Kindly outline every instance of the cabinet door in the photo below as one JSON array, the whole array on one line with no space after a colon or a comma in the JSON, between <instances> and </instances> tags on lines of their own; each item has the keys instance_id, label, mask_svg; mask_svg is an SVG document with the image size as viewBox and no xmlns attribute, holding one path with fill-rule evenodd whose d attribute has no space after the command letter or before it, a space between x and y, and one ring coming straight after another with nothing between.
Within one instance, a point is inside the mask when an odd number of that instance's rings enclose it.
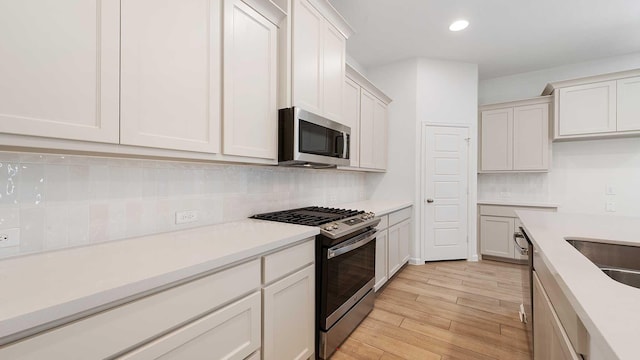
<instances>
[{"instance_id":1,"label":"cabinet door","mask_svg":"<svg viewBox=\"0 0 640 360\"><path fill-rule=\"evenodd\" d=\"M617 81L617 131L627 131L640 130L640 77L636 77L634 78L623 79Z\"/></svg>"},{"instance_id":2,"label":"cabinet door","mask_svg":"<svg viewBox=\"0 0 640 360\"><path fill-rule=\"evenodd\" d=\"M579 360L583 358L578 356L571 343L559 319L554 310L553 306L544 289L536 273L534 271L533 282L533 299L534 331L534 360Z\"/></svg>"},{"instance_id":3,"label":"cabinet door","mask_svg":"<svg viewBox=\"0 0 640 360\"><path fill-rule=\"evenodd\" d=\"M220 50L221 7L220 0L164 0L161 7L155 0L122 1L121 110L121 144L213 153L219 152L220 134Z\"/></svg>"},{"instance_id":4,"label":"cabinet door","mask_svg":"<svg viewBox=\"0 0 640 360\"><path fill-rule=\"evenodd\" d=\"M263 325L263 360L293 359L300 360L307 359L315 353L315 266L311 265L263 289L263 308L264 312Z\"/></svg>"},{"instance_id":5,"label":"cabinet door","mask_svg":"<svg viewBox=\"0 0 640 360\"><path fill-rule=\"evenodd\" d=\"M370 93L364 89L361 89L360 116L360 167L367 168L376 168L375 157L375 140L374 136L375 132L375 114L376 98Z\"/></svg>"},{"instance_id":6,"label":"cabinet door","mask_svg":"<svg viewBox=\"0 0 640 360\"><path fill-rule=\"evenodd\" d=\"M346 38L332 25L325 20L323 39L323 100L322 105L324 116L336 122L342 122L343 96L343 92L345 77Z\"/></svg>"},{"instance_id":7,"label":"cabinet door","mask_svg":"<svg viewBox=\"0 0 640 360\"><path fill-rule=\"evenodd\" d=\"M0 132L27 135L101 142L118 143L119 74L120 0L55 1L33 0L29 1L1 1L0 7Z\"/></svg>"},{"instance_id":8,"label":"cabinet door","mask_svg":"<svg viewBox=\"0 0 640 360\"><path fill-rule=\"evenodd\" d=\"M400 223L389 228L388 233L388 277L389 279L401 268L402 264L402 260L400 252Z\"/></svg>"},{"instance_id":9,"label":"cabinet door","mask_svg":"<svg viewBox=\"0 0 640 360\"><path fill-rule=\"evenodd\" d=\"M342 122L351 128L350 143L350 166L355 167L359 167L359 163L360 131L360 86L349 78L345 78L344 93L343 105Z\"/></svg>"},{"instance_id":10,"label":"cabinet door","mask_svg":"<svg viewBox=\"0 0 640 360\"><path fill-rule=\"evenodd\" d=\"M277 158L277 27L253 9L240 0L224 0L224 95L224 127L223 150L224 154L271 159Z\"/></svg>"},{"instance_id":11,"label":"cabinet door","mask_svg":"<svg viewBox=\"0 0 640 360\"><path fill-rule=\"evenodd\" d=\"M388 236L388 232L386 229L379 231L376 235L376 248L375 271L375 291L382 287L387 281L387 269L388 271L387 262Z\"/></svg>"},{"instance_id":12,"label":"cabinet door","mask_svg":"<svg viewBox=\"0 0 640 360\"><path fill-rule=\"evenodd\" d=\"M299 106L308 111L322 115L323 91L323 35L325 31L325 21L321 14L306 0L295 0L293 4L292 62L293 72L293 90L292 94L294 106Z\"/></svg>"},{"instance_id":13,"label":"cabinet door","mask_svg":"<svg viewBox=\"0 0 640 360\"><path fill-rule=\"evenodd\" d=\"M549 166L549 108L548 104L538 104L534 105L515 107L513 114L513 170L548 170Z\"/></svg>"},{"instance_id":14,"label":"cabinet door","mask_svg":"<svg viewBox=\"0 0 640 360\"><path fill-rule=\"evenodd\" d=\"M196 359L234 359L241 360L260 348L261 331L260 326L261 316L261 303L260 292L256 293L202 318L192 322L144 346L118 358L122 360L163 359L165 360Z\"/></svg>"},{"instance_id":15,"label":"cabinet door","mask_svg":"<svg viewBox=\"0 0 640 360\"><path fill-rule=\"evenodd\" d=\"M558 135L562 136L567 135L594 134L612 132L616 131L616 81L609 81L564 88L559 89Z\"/></svg>"},{"instance_id":16,"label":"cabinet door","mask_svg":"<svg viewBox=\"0 0 640 360\"><path fill-rule=\"evenodd\" d=\"M500 109L487 111L483 111L481 115L481 171L504 171L513 169L513 162L512 158L513 150L513 108Z\"/></svg>"},{"instance_id":17,"label":"cabinet door","mask_svg":"<svg viewBox=\"0 0 640 360\"><path fill-rule=\"evenodd\" d=\"M406 220L398 225L399 229L399 251L400 264L403 265L409 260L410 254L411 227L411 220Z\"/></svg>"},{"instance_id":18,"label":"cabinet door","mask_svg":"<svg viewBox=\"0 0 640 360\"><path fill-rule=\"evenodd\" d=\"M388 131L387 110L387 106L377 99L375 99L374 108L374 134L373 138L374 140L373 146L374 150L374 168L382 170L385 170L387 166L387 141Z\"/></svg>"},{"instance_id":19,"label":"cabinet door","mask_svg":"<svg viewBox=\"0 0 640 360\"><path fill-rule=\"evenodd\" d=\"M481 252L482 254L507 258L512 258L514 249L512 240L514 231L514 219L505 217L481 216L480 220Z\"/></svg>"}]
</instances>

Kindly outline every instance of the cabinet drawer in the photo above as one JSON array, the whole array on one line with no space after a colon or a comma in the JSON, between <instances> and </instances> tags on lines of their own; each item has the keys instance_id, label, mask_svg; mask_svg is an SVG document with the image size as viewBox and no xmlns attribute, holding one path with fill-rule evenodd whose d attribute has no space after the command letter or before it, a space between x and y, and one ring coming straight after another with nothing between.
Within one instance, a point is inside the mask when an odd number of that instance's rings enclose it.
<instances>
[{"instance_id":1,"label":"cabinet drawer","mask_svg":"<svg viewBox=\"0 0 640 360\"><path fill-rule=\"evenodd\" d=\"M263 257L263 279L264 284L267 284L314 262L315 258L315 238L310 238L310 240L306 242L272 254Z\"/></svg>"},{"instance_id":2,"label":"cabinet drawer","mask_svg":"<svg viewBox=\"0 0 640 360\"><path fill-rule=\"evenodd\" d=\"M25 339L0 350L0 358L13 359L92 359L109 357L125 349L132 348L153 338L162 333L175 328L212 310L253 291L260 287L260 259L252 261L175 287L51 330L40 335Z\"/></svg>"},{"instance_id":3,"label":"cabinet drawer","mask_svg":"<svg viewBox=\"0 0 640 360\"><path fill-rule=\"evenodd\" d=\"M386 215L378 217L381 221L380 222L376 227L377 230L382 230L388 228L389 224L389 219L387 215Z\"/></svg>"},{"instance_id":4,"label":"cabinet drawer","mask_svg":"<svg viewBox=\"0 0 640 360\"><path fill-rule=\"evenodd\" d=\"M135 360L158 359L170 360L207 358L216 359L242 360L260 347L261 331L261 300L260 291L256 293L225 307L209 315L203 317L119 358L123 360Z\"/></svg>"},{"instance_id":5,"label":"cabinet drawer","mask_svg":"<svg viewBox=\"0 0 640 360\"><path fill-rule=\"evenodd\" d=\"M480 205L479 215L483 215L494 216L506 217L510 217L517 218L516 211L522 210L531 211L538 211L555 212L557 208L551 207L535 207L513 206L487 205Z\"/></svg>"},{"instance_id":6,"label":"cabinet drawer","mask_svg":"<svg viewBox=\"0 0 640 360\"><path fill-rule=\"evenodd\" d=\"M412 207L408 207L408 208L403 209L389 214L389 224L387 225L391 226L410 218L412 214Z\"/></svg>"}]
</instances>

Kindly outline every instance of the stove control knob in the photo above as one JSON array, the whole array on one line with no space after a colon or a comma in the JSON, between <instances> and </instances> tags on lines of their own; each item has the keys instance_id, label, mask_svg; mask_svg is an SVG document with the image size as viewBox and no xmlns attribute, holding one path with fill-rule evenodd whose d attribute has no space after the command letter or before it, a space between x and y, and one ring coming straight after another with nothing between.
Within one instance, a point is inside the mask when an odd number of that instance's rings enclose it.
<instances>
[{"instance_id":1,"label":"stove control knob","mask_svg":"<svg viewBox=\"0 0 640 360\"><path fill-rule=\"evenodd\" d=\"M325 229L323 230L330 231L333 229L332 225L327 225L323 228Z\"/></svg>"},{"instance_id":2,"label":"stove control knob","mask_svg":"<svg viewBox=\"0 0 640 360\"><path fill-rule=\"evenodd\" d=\"M338 224L334 223L332 226L332 229L338 229Z\"/></svg>"}]
</instances>

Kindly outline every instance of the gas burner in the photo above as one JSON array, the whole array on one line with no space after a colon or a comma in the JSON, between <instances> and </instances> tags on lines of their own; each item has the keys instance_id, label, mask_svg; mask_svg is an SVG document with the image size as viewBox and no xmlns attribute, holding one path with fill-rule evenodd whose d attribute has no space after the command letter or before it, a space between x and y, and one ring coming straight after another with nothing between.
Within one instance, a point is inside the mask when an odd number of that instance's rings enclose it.
<instances>
[{"instance_id":1,"label":"gas burner","mask_svg":"<svg viewBox=\"0 0 640 360\"><path fill-rule=\"evenodd\" d=\"M273 221L302 225L313 226L319 226L327 223L344 219L366 213L363 211L313 206L289 210L260 214L252 216L252 218Z\"/></svg>"}]
</instances>

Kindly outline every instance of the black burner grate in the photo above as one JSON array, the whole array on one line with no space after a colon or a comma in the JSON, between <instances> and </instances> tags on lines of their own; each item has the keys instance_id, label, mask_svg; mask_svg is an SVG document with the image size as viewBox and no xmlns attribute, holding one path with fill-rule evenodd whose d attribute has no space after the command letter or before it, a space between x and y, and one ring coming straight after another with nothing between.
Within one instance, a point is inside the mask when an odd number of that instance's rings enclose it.
<instances>
[{"instance_id":1,"label":"black burner grate","mask_svg":"<svg viewBox=\"0 0 640 360\"><path fill-rule=\"evenodd\" d=\"M301 225L316 226L358 215L364 213L364 211L319 207L307 207L303 208L281 211L254 215L250 218L265 220L296 224Z\"/></svg>"}]
</instances>

